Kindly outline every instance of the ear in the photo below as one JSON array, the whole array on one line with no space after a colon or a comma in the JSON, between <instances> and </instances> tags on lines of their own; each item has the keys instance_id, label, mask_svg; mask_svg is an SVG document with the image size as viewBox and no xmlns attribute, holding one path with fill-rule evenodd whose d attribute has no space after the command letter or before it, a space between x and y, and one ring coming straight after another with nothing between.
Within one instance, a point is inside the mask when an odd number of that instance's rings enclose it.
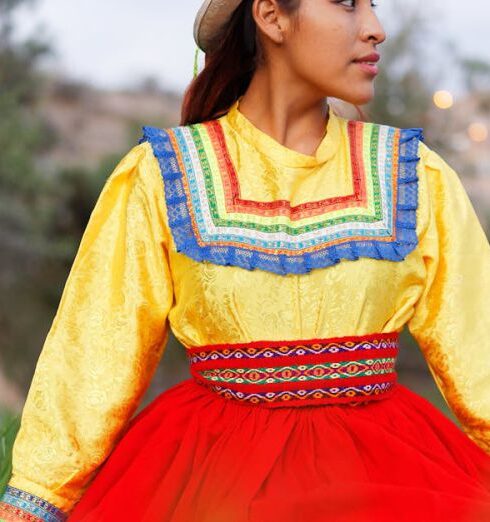
<instances>
[{"instance_id":1,"label":"ear","mask_svg":"<svg viewBox=\"0 0 490 522\"><path fill-rule=\"evenodd\" d=\"M280 10L277 0L254 0L252 6L252 15L259 30L277 45L283 43L287 31L290 25L290 18L287 14Z\"/></svg>"}]
</instances>

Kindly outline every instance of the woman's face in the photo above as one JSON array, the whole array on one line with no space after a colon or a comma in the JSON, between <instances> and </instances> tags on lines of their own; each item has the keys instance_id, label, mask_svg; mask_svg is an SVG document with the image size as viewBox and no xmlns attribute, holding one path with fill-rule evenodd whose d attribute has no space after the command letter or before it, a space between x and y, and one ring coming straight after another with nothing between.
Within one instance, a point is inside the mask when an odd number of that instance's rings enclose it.
<instances>
[{"instance_id":1,"label":"woman's face","mask_svg":"<svg viewBox=\"0 0 490 522\"><path fill-rule=\"evenodd\" d=\"M264 28L279 45L274 47L274 54L280 54L280 61L287 66L289 79L295 83L304 82L323 96L332 96L360 106L370 101L374 95L374 81L376 74L372 72L373 68L353 61L376 52L376 46L387 38L375 12L375 5L369 0L301 0L298 12L292 16L276 10L277 20L272 14Z\"/></svg>"}]
</instances>

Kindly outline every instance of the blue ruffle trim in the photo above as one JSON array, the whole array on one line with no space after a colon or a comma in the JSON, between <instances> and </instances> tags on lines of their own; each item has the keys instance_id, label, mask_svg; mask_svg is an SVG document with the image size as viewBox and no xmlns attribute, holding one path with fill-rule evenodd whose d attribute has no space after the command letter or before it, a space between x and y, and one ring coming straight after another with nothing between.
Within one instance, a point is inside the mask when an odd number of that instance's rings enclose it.
<instances>
[{"instance_id":1,"label":"blue ruffle trim","mask_svg":"<svg viewBox=\"0 0 490 522\"><path fill-rule=\"evenodd\" d=\"M22 511L27 514L33 515L46 522L63 522L68 519L68 514L42 498L7 484L4 494L0 499L0 514L1 512L2 503Z\"/></svg>"},{"instance_id":2,"label":"blue ruffle trim","mask_svg":"<svg viewBox=\"0 0 490 522\"><path fill-rule=\"evenodd\" d=\"M304 253L299 255L269 254L254 250L252 246L248 247L218 246L200 246L195 238L182 181L183 174L180 170L178 162L167 132L163 129L150 126L142 126L143 134L138 143L149 141L159 164L164 183L168 219L177 251L197 261L208 261L215 264L237 266L250 270L257 268L282 275L307 273L316 268L323 268L339 263L341 259L354 260L365 257L395 261L402 261L418 244L416 229L416 211L418 204L418 182L417 169L419 141L424 141L422 128L400 129L399 163L397 201L396 238L392 243L373 239L353 240L337 245L329 245L320 251Z\"/></svg>"}]
</instances>

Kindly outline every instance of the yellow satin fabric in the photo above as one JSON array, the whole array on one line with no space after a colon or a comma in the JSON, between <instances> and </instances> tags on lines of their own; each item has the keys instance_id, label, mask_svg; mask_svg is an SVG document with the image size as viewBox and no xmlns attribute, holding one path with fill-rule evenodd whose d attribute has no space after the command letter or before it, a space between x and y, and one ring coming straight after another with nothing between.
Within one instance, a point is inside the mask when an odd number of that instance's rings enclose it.
<instances>
[{"instance_id":1,"label":"yellow satin fabric","mask_svg":"<svg viewBox=\"0 0 490 522\"><path fill-rule=\"evenodd\" d=\"M471 438L490 454L490 245L456 172L436 153L421 143L419 164L419 206L417 212L418 247L401 262L361 258L304 274L283 276L257 269L252 272L239 267L197 262L176 251L168 225L161 174L149 143L143 142L130 150L109 176L92 213L64 289L59 307L39 358L24 409L21 427L14 445L12 485L42 497L67 511L72 508L117 442L149 384L163 352L169 327L185 346L213 343L316 338L401 330L406 323L419 343L439 388ZM327 132L313 157L287 148L258 129L239 112L236 103L222 119L227 144L238 173L243 196L261 200L287 198L295 204L352 191L346 135L342 134L339 117L331 109Z\"/></svg>"}]
</instances>

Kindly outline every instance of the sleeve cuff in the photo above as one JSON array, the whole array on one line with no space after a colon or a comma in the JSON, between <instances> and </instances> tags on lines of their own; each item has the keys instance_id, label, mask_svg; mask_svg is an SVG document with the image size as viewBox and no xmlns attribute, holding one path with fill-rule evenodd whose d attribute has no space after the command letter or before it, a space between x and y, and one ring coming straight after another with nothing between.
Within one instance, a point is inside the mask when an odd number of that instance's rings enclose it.
<instances>
[{"instance_id":1,"label":"sleeve cuff","mask_svg":"<svg viewBox=\"0 0 490 522\"><path fill-rule=\"evenodd\" d=\"M17 522L20 520L32 522L59 522L67 520L68 514L44 499L35 495L7 484L4 494L0 499L0 521L11 522Z\"/></svg>"}]
</instances>

